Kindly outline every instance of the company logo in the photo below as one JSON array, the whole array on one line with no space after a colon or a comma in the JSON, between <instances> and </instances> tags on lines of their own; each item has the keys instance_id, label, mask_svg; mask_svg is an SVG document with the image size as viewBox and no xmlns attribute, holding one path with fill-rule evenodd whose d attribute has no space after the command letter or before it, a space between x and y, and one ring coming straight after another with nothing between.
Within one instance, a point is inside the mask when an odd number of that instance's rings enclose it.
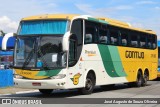
<instances>
[{"instance_id":1,"label":"company logo","mask_svg":"<svg viewBox=\"0 0 160 107\"><path fill-rule=\"evenodd\" d=\"M11 99L2 99L2 104L11 104Z\"/></svg>"},{"instance_id":2,"label":"company logo","mask_svg":"<svg viewBox=\"0 0 160 107\"><path fill-rule=\"evenodd\" d=\"M96 51L89 51L85 50L85 54L88 54L88 56L96 56Z\"/></svg>"},{"instance_id":3,"label":"company logo","mask_svg":"<svg viewBox=\"0 0 160 107\"><path fill-rule=\"evenodd\" d=\"M125 57L128 58L133 58L144 59L144 52L132 51L126 51L125 53Z\"/></svg>"},{"instance_id":4,"label":"company logo","mask_svg":"<svg viewBox=\"0 0 160 107\"><path fill-rule=\"evenodd\" d=\"M82 74L78 73L74 75L73 78L70 79L72 80L74 85L77 85L79 82L79 78L82 76L80 75Z\"/></svg>"}]
</instances>

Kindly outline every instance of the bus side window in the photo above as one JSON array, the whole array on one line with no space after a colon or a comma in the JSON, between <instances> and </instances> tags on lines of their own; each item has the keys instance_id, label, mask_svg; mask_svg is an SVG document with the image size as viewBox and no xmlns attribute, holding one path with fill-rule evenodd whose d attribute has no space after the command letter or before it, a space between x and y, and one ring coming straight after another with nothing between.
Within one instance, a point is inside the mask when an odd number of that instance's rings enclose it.
<instances>
[{"instance_id":1,"label":"bus side window","mask_svg":"<svg viewBox=\"0 0 160 107\"><path fill-rule=\"evenodd\" d=\"M99 28L99 43L102 44L108 44L109 42L108 36L107 33L108 35L107 27L105 26L101 26L101 28Z\"/></svg>"},{"instance_id":2,"label":"bus side window","mask_svg":"<svg viewBox=\"0 0 160 107\"><path fill-rule=\"evenodd\" d=\"M128 35L125 31L121 31L121 45L123 46L127 46L128 44Z\"/></svg>"},{"instance_id":3,"label":"bus side window","mask_svg":"<svg viewBox=\"0 0 160 107\"><path fill-rule=\"evenodd\" d=\"M97 24L95 22L85 21L85 38L84 42L85 44L96 43L98 42L98 39L97 30L98 32L97 28Z\"/></svg>"},{"instance_id":4,"label":"bus side window","mask_svg":"<svg viewBox=\"0 0 160 107\"><path fill-rule=\"evenodd\" d=\"M147 40L147 47L148 49L152 49L152 39L151 35L148 35Z\"/></svg>"},{"instance_id":5,"label":"bus side window","mask_svg":"<svg viewBox=\"0 0 160 107\"><path fill-rule=\"evenodd\" d=\"M155 49L157 46L157 36L156 35L152 35L153 40L152 49Z\"/></svg>"},{"instance_id":6,"label":"bus side window","mask_svg":"<svg viewBox=\"0 0 160 107\"><path fill-rule=\"evenodd\" d=\"M86 34L85 37L85 43L92 43L92 34Z\"/></svg>"},{"instance_id":7,"label":"bus side window","mask_svg":"<svg viewBox=\"0 0 160 107\"><path fill-rule=\"evenodd\" d=\"M118 37L119 39L118 35L119 37L118 31L114 30L110 30L110 33L109 33L111 41L111 45L118 45L119 43L118 42Z\"/></svg>"},{"instance_id":8,"label":"bus side window","mask_svg":"<svg viewBox=\"0 0 160 107\"><path fill-rule=\"evenodd\" d=\"M138 47L138 35L134 32L130 32L130 42L131 40L130 45L133 47Z\"/></svg>"},{"instance_id":9,"label":"bus side window","mask_svg":"<svg viewBox=\"0 0 160 107\"><path fill-rule=\"evenodd\" d=\"M146 35L144 34L140 34L140 48L146 48Z\"/></svg>"},{"instance_id":10,"label":"bus side window","mask_svg":"<svg viewBox=\"0 0 160 107\"><path fill-rule=\"evenodd\" d=\"M109 43L106 41L108 41L107 36L100 36L100 43L105 44Z\"/></svg>"}]
</instances>

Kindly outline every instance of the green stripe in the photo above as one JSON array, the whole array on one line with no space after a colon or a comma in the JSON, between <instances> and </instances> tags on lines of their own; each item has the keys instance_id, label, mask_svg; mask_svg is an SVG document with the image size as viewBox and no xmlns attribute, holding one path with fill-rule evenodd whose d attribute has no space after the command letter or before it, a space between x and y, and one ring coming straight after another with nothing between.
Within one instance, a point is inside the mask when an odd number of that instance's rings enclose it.
<instances>
[{"instance_id":1,"label":"green stripe","mask_svg":"<svg viewBox=\"0 0 160 107\"><path fill-rule=\"evenodd\" d=\"M57 69L55 70L51 70L43 71L39 71L39 73L35 76L49 76L47 77L56 76L61 70L62 69Z\"/></svg>"},{"instance_id":2,"label":"green stripe","mask_svg":"<svg viewBox=\"0 0 160 107\"><path fill-rule=\"evenodd\" d=\"M88 20L92 21L99 22L99 20L94 18L88 17Z\"/></svg>"},{"instance_id":3,"label":"green stripe","mask_svg":"<svg viewBox=\"0 0 160 107\"><path fill-rule=\"evenodd\" d=\"M98 46L101 56L103 63L103 64L108 75L112 77L119 77L126 76L126 74L127 73L123 72L123 68L119 54L118 50L116 46L110 46L102 45L98 45Z\"/></svg>"},{"instance_id":4,"label":"green stripe","mask_svg":"<svg viewBox=\"0 0 160 107\"><path fill-rule=\"evenodd\" d=\"M100 23L108 24L109 23L103 20L99 20L95 18L88 17L88 20Z\"/></svg>"},{"instance_id":5,"label":"green stripe","mask_svg":"<svg viewBox=\"0 0 160 107\"><path fill-rule=\"evenodd\" d=\"M100 23L108 24L109 23L103 20L99 20Z\"/></svg>"}]
</instances>

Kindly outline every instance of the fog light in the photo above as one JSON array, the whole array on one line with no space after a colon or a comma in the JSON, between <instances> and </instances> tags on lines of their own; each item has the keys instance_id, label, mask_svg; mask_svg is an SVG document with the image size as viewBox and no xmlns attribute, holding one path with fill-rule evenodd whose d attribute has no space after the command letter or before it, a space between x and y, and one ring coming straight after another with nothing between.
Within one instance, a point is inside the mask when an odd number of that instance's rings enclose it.
<instances>
[{"instance_id":1,"label":"fog light","mask_svg":"<svg viewBox=\"0 0 160 107\"><path fill-rule=\"evenodd\" d=\"M22 79L24 77L17 74L14 74L14 78L18 79Z\"/></svg>"},{"instance_id":2,"label":"fog light","mask_svg":"<svg viewBox=\"0 0 160 107\"><path fill-rule=\"evenodd\" d=\"M61 83L61 85L64 85L66 83Z\"/></svg>"},{"instance_id":3,"label":"fog light","mask_svg":"<svg viewBox=\"0 0 160 107\"><path fill-rule=\"evenodd\" d=\"M59 74L55 76L50 77L53 79L61 79L67 76L64 74Z\"/></svg>"}]
</instances>

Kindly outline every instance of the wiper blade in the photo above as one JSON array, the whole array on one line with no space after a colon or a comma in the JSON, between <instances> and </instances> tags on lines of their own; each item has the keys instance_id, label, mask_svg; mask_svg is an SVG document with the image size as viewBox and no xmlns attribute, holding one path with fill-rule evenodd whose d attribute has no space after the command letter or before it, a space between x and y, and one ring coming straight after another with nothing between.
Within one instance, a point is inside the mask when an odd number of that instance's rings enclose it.
<instances>
[{"instance_id":1,"label":"wiper blade","mask_svg":"<svg viewBox=\"0 0 160 107\"><path fill-rule=\"evenodd\" d=\"M43 67L43 69L46 68L49 70L51 69L48 65L45 58L42 56L44 56L40 49L41 48L38 48L37 53L39 53L42 59L42 60L46 67Z\"/></svg>"},{"instance_id":2,"label":"wiper blade","mask_svg":"<svg viewBox=\"0 0 160 107\"><path fill-rule=\"evenodd\" d=\"M33 51L34 53L34 47L30 52L28 56L24 62L22 68L23 70L27 64L28 65L32 57Z\"/></svg>"}]
</instances>

